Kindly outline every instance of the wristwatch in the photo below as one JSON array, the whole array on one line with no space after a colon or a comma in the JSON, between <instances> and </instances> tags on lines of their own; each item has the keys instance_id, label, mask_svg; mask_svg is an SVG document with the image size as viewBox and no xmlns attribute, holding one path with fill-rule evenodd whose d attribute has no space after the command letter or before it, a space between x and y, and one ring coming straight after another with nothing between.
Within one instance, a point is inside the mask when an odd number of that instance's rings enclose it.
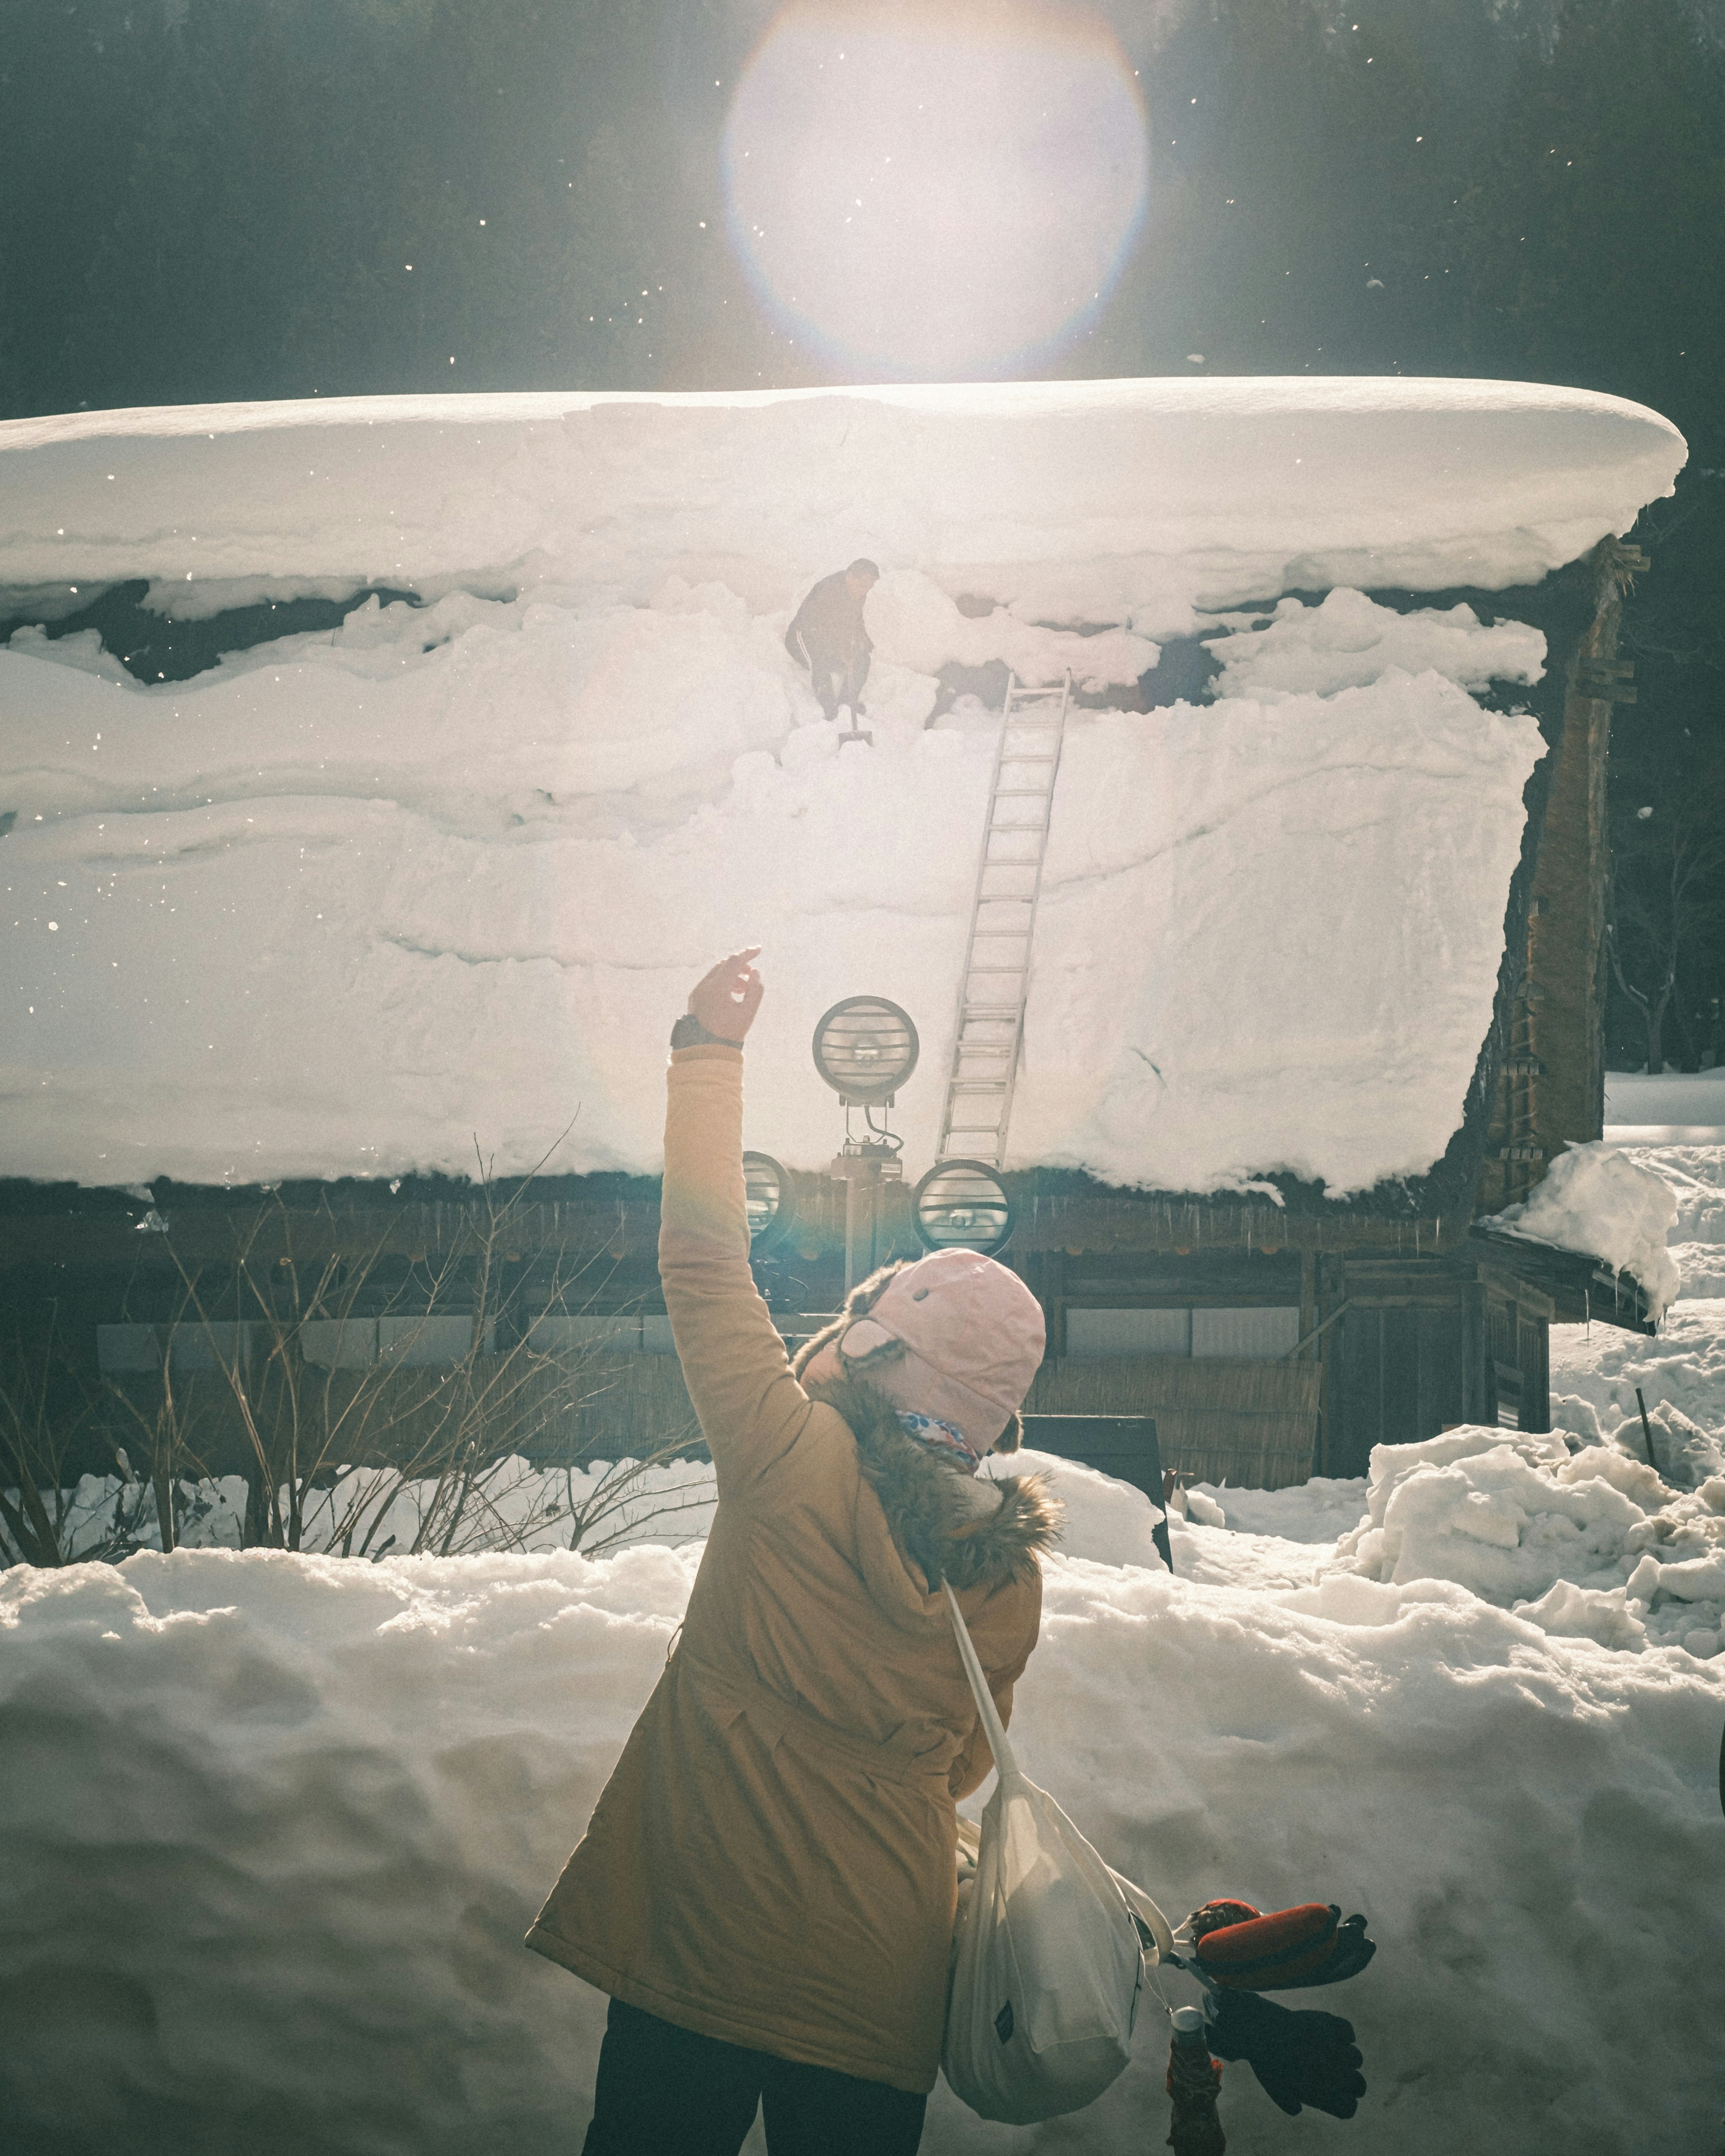
<instances>
[{"instance_id":1,"label":"wristwatch","mask_svg":"<svg viewBox=\"0 0 1725 2156\"><path fill-rule=\"evenodd\" d=\"M670 1047L674 1051L698 1045L722 1045L741 1050L743 1043L718 1035L703 1026L693 1014L686 1013L676 1020L670 1034Z\"/></svg>"}]
</instances>

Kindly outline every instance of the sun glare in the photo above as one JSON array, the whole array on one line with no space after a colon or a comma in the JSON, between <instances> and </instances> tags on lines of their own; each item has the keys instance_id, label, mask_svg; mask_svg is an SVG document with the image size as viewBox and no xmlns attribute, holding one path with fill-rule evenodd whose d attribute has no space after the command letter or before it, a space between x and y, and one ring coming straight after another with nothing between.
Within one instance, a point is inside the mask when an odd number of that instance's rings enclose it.
<instances>
[{"instance_id":1,"label":"sun glare","mask_svg":"<svg viewBox=\"0 0 1725 2156\"><path fill-rule=\"evenodd\" d=\"M1107 295L1143 208L1147 165L1143 114L1135 81L1111 29L1092 9L1041 0L966 5L952 0L795 0L778 15L742 76L728 116L724 146L730 236L764 305L788 331L843 363L937 377L989 370L1045 353L1085 325Z\"/></svg>"}]
</instances>

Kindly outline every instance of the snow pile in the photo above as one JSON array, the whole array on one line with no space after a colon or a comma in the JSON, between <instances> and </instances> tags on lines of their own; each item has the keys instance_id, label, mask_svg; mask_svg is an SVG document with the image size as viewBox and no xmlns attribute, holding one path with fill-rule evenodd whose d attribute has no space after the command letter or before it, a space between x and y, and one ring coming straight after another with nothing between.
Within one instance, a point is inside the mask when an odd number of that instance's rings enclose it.
<instances>
[{"instance_id":1,"label":"snow pile","mask_svg":"<svg viewBox=\"0 0 1725 2156\"><path fill-rule=\"evenodd\" d=\"M885 572L866 602L865 620L879 657L923 675L932 676L950 663L973 669L996 661L1008 665L1022 682L1053 683L1070 669L1076 689L1087 692L1134 683L1160 659L1159 646L1142 637L1117 628L1087 635L1028 622L1004 606L979 616L962 614L953 600L921 570L899 569Z\"/></svg>"},{"instance_id":2,"label":"snow pile","mask_svg":"<svg viewBox=\"0 0 1725 2156\"><path fill-rule=\"evenodd\" d=\"M1599 1142L1568 1147L1553 1163L1529 1199L1481 1223L1507 1234L1598 1257L1615 1271L1627 1271L1641 1286L1656 1322L1678 1293L1681 1278L1666 1246L1677 1210L1667 1182L1615 1147Z\"/></svg>"},{"instance_id":3,"label":"snow pile","mask_svg":"<svg viewBox=\"0 0 1725 2156\"><path fill-rule=\"evenodd\" d=\"M1646 1456L1637 1394L1646 1406L1659 1471L1676 1486L1691 1487L1725 1469L1725 1301L1685 1298L1668 1312L1656 1342L1602 1324L1552 1328L1550 1370L1553 1422L1589 1445L1606 1440L1641 1459Z\"/></svg>"},{"instance_id":4,"label":"snow pile","mask_svg":"<svg viewBox=\"0 0 1725 2156\"><path fill-rule=\"evenodd\" d=\"M1546 647L1543 632L1510 620L1486 628L1469 605L1399 613L1350 588L1332 590L1315 609L1291 597L1281 600L1269 624L1207 642L1222 666L1214 687L1219 696L1323 694L1374 681L1393 666L1411 675L1433 670L1469 690L1486 690L1496 680L1532 685L1543 676Z\"/></svg>"},{"instance_id":5,"label":"snow pile","mask_svg":"<svg viewBox=\"0 0 1725 2156\"><path fill-rule=\"evenodd\" d=\"M0 1898L8 1942L3 2111L19 2143L122 2155L250 2143L368 2155L540 2156L579 2143L604 2001L519 1945L671 1647L699 1552L649 1545L597 1560L570 1553L381 1562L206 1551L0 1578L0 1733L21 1770L0 1779ZM1412 2156L1507 2143L1532 2156L1702 2143L1717 2117L1711 2058L1725 1986L1713 1958L1679 1958L1647 1907L1712 1907L1725 1892L1725 1852L1712 1788L1725 1667L1672 1654L1610 1655L1431 1580L1404 1586L1336 1573L1315 1584L1210 1585L1089 1556L1050 1565L1042 1643L1019 1691L1014 1730L1026 1763L1105 1851L1177 1912L1224 1892L1273 1907L1318 1897L1364 1910L1382 1949L1368 1974L1317 2001L1356 2022L1371 2084L1354 2137ZM1166 2028L1147 1994L1132 2070L1092 2112L1020 2137L1024 2148L1136 2153L1163 2132ZM1242 2068L1228 2075L1222 2105L1231 2148L1264 2156L1298 2136ZM963 2113L942 2087L930 2106L929 2156L994 2148L1000 2134ZM1256 1539L1182 1528L1237 1558ZM1116 1485L1142 1543L1152 1508Z\"/></svg>"},{"instance_id":6,"label":"snow pile","mask_svg":"<svg viewBox=\"0 0 1725 2156\"><path fill-rule=\"evenodd\" d=\"M454 593L428 608L367 606L338 630L262 646L190 682L152 689L0 649L0 805L18 816L0 847L11 897L0 1065L0 1173L122 1186L162 1173L197 1183L475 1169L475 1142L499 1173L657 1168L662 1117L654 1074L690 981L723 949L763 943L771 993L750 1048L748 1142L798 1168L830 1159L838 1112L806 1061L813 1024L839 998L867 990L901 1002L922 1029L923 1061L898 1111L911 1162L932 1157L998 721L960 710L927 730L937 684L883 646L868 688L875 747L840 750L781 645L785 613L753 614L732 588L681 583L637 608L547 587L511 602ZM1053 814L1011 1163L1081 1166L1116 1183L1209 1190L1287 1168L1343 1193L1428 1168L1453 1133L1494 1005L1505 901L1523 834L1522 787L1543 747L1531 717L1488 712L1441 674L1389 670L1365 686L1155 711L1074 712ZM986 634L1043 670L1110 637L1076 638L965 615L904 575L911 656L927 663L946 634Z\"/></svg>"},{"instance_id":7,"label":"snow pile","mask_svg":"<svg viewBox=\"0 0 1725 2156\"><path fill-rule=\"evenodd\" d=\"M1300 1544L1333 1544L1338 1535L1357 1525L1365 1508L1365 1478L1332 1478L1313 1476L1304 1483L1271 1490L1198 1483L1187 1494L1189 1519ZM1220 1517L1213 1518L1196 1503L1199 1498Z\"/></svg>"},{"instance_id":8,"label":"snow pile","mask_svg":"<svg viewBox=\"0 0 1725 2156\"><path fill-rule=\"evenodd\" d=\"M1640 1147L1630 1149L1630 1158L1639 1166L1660 1177L1671 1191L1676 1215L1668 1232L1667 1252L1681 1273L1684 1301L1725 1296L1725 1144Z\"/></svg>"},{"instance_id":9,"label":"snow pile","mask_svg":"<svg viewBox=\"0 0 1725 2156\"><path fill-rule=\"evenodd\" d=\"M1534 384L1453 380L1259 378L934 385L655 397L586 393L363 398L73 414L0 426L0 586L57 590L147 577L156 603L182 614L373 582L423 592L573 579L598 596L643 602L672 573L695 585L721 577L758 610L794 603L798 585L859 554L923 568L944 587L1010 601L1028 619L1122 622L1152 637L1190 627L1193 606L1222 607L1347 583L1430 589L1529 583L1631 525L1644 504L1671 491L1686 449L1675 428L1647 408L1594 393Z\"/></svg>"},{"instance_id":10,"label":"snow pile","mask_svg":"<svg viewBox=\"0 0 1725 2156\"><path fill-rule=\"evenodd\" d=\"M1589 1637L1608 1647L1679 1646L1702 1659L1718 1653L1725 1604L1725 1476L1714 1476L1693 1493L1679 1495L1651 1466L1611 1445L1590 1445L1573 1455L1563 1438L1464 1426L1420 1443L1373 1449L1366 1517L1336 1543L1334 1569L1397 1586L1447 1580L1553 1633Z\"/></svg>"}]
</instances>

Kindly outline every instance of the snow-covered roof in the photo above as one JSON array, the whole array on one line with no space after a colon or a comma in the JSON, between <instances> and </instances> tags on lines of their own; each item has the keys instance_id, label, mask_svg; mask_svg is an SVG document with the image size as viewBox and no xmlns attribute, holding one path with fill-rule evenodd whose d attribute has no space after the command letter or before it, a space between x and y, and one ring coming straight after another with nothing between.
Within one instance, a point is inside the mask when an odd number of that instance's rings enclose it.
<instances>
[{"instance_id":1,"label":"snow-covered roof","mask_svg":"<svg viewBox=\"0 0 1725 2156\"><path fill-rule=\"evenodd\" d=\"M1360 377L1033 382L650 396L588 393L364 398L82 413L0 424L0 587L149 578L181 613L234 600L196 585L257 578L274 594L306 585L342 593L365 581L418 588L526 568L643 602L673 572L693 583L721 576L757 607L788 599L796 583L860 552L923 568L954 591L973 588L1057 619L1127 621L1156 636L1173 631L1180 601L1219 606L1337 585L1497 588L1532 581L1630 526L1645 503L1671 490L1685 447L1669 421L1612 396L1539 384Z\"/></svg>"},{"instance_id":2,"label":"snow-covered roof","mask_svg":"<svg viewBox=\"0 0 1725 2156\"><path fill-rule=\"evenodd\" d=\"M0 1173L119 1184L159 1173L204 1183L426 1170L527 1169L573 1124L547 1168L654 1169L664 1037L693 974L726 947L762 942L772 993L751 1050L749 1142L798 1167L830 1157L839 1116L806 1058L813 1020L843 993L892 995L922 1026L924 1061L898 1112L911 1164L932 1157L997 721L963 702L929 727L938 666L1003 658L1027 678L1135 682L1170 635L1216 639L1218 701L1073 715L1054 815L1011 1160L1081 1167L1117 1183L1204 1191L1287 1169L1346 1193L1429 1168L1455 1132L1491 1008L1538 727L1470 692L1540 676L1539 632L1454 608L1392 611L1353 587L1507 587L1576 557L1670 486L1683 445L1663 419L1618 400L1521 384L1350 381L1041 384L683 398L447 398L102 414L0 426L0 583L64 611L53 588L148 578L154 603L182 613L377 580L433 601L362 608L339 629L251 649L188 682L139 685L85 635L0 649L0 866L9 897ZM872 749L839 749L779 640L807 582L864 552L887 571L870 598ZM1322 607L1253 603L1333 585ZM979 619L954 605L967 593L1002 602Z\"/></svg>"},{"instance_id":3,"label":"snow-covered roof","mask_svg":"<svg viewBox=\"0 0 1725 2156\"><path fill-rule=\"evenodd\" d=\"M1598 1142L1571 1147L1559 1155L1527 1199L1479 1223L1481 1229L1527 1244L1580 1254L1614 1273L1627 1273L1640 1291L1654 1326L1680 1291L1680 1270L1666 1249L1669 1234L1677 1217L1677 1204L1668 1181L1616 1147Z\"/></svg>"}]
</instances>

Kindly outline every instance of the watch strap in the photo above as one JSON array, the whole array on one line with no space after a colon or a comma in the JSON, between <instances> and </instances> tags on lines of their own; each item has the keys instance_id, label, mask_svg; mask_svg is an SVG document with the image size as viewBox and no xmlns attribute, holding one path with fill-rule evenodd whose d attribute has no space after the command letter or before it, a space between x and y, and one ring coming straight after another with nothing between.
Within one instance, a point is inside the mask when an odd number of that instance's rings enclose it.
<instances>
[{"instance_id":1,"label":"watch strap","mask_svg":"<svg viewBox=\"0 0 1725 2156\"><path fill-rule=\"evenodd\" d=\"M741 1050L742 1041L726 1039L709 1030L691 1014L685 1013L677 1019L671 1031L670 1045L673 1051L698 1045L716 1045Z\"/></svg>"}]
</instances>

